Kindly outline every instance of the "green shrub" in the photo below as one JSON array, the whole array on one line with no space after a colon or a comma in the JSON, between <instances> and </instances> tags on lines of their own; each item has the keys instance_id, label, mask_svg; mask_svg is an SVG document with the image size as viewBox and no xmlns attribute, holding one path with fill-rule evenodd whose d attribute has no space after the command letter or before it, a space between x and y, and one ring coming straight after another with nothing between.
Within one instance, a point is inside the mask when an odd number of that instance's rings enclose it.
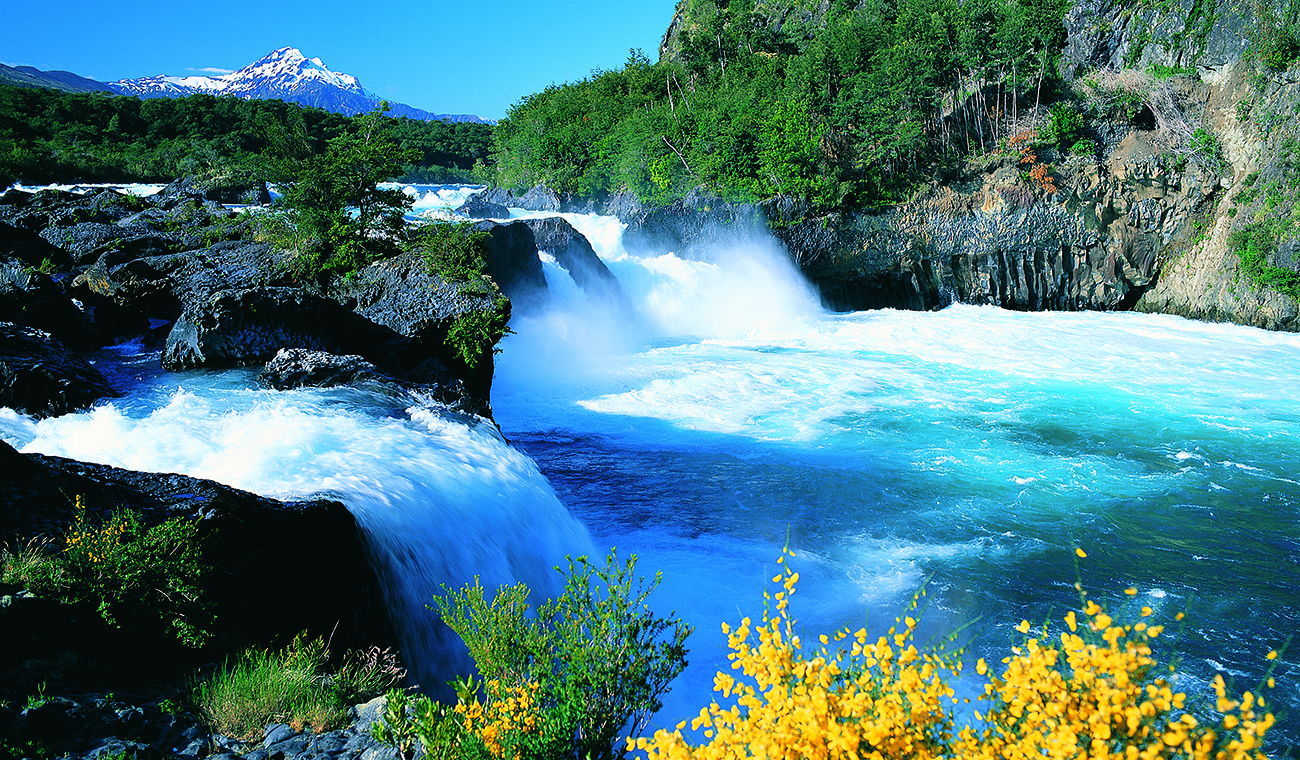
<instances>
[{"instance_id":1,"label":"green shrub","mask_svg":"<svg viewBox=\"0 0 1300 760\"><path fill-rule=\"evenodd\" d=\"M1286 268L1271 265L1268 260L1275 251L1279 242L1276 233L1268 222L1256 222L1232 233L1228 240L1230 250L1238 256L1244 270L1253 282L1262 287L1272 288L1293 298L1300 299L1300 273Z\"/></svg>"},{"instance_id":2,"label":"green shrub","mask_svg":"<svg viewBox=\"0 0 1300 760\"><path fill-rule=\"evenodd\" d=\"M647 608L646 599L659 582L658 575L648 584L634 574L635 558L621 562L611 550L603 568L595 568L585 557L569 561L562 596L535 609L528 604L529 589L523 584L501 589L489 603L479 582L435 599L443 620L461 636L485 681L480 685L469 680L458 682L458 702L454 709L436 708L426 700L416 701L413 729L433 757L480 758L570 758L574 760L608 760L625 755L626 736L637 737L660 705L660 697L686 665L685 640L691 629L678 619L658 617ZM412 729L396 716L376 734L409 736Z\"/></svg>"},{"instance_id":3,"label":"green shrub","mask_svg":"<svg viewBox=\"0 0 1300 760\"><path fill-rule=\"evenodd\" d=\"M1090 138L1085 138L1074 143L1070 148L1069 154L1079 156L1095 156L1098 149L1095 141Z\"/></svg>"},{"instance_id":4,"label":"green shrub","mask_svg":"<svg viewBox=\"0 0 1300 760\"><path fill-rule=\"evenodd\" d=\"M1276 27L1268 26L1262 30L1257 40L1259 60L1269 69L1276 72L1286 71L1300 56L1300 39L1295 24L1287 23Z\"/></svg>"},{"instance_id":5,"label":"green shrub","mask_svg":"<svg viewBox=\"0 0 1300 760\"><path fill-rule=\"evenodd\" d=\"M504 307L504 299L498 299L493 309L466 312L456 316L451 325L444 341L468 367L473 368L485 357L500 350L497 344L510 330L507 325L509 317Z\"/></svg>"},{"instance_id":6,"label":"green shrub","mask_svg":"<svg viewBox=\"0 0 1300 760\"><path fill-rule=\"evenodd\" d=\"M347 710L324 685L324 669L327 653L322 639L307 640L300 634L281 652L249 650L233 662L227 662L211 678L196 684L192 696L208 726L220 734L248 740L259 739L267 723L279 722L289 724L299 729L309 726L317 730L329 730L342 724Z\"/></svg>"},{"instance_id":7,"label":"green shrub","mask_svg":"<svg viewBox=\"0 0 1300 760\"><path fill-rule=\"evenodd\" d=\"M474 222L437 222L416 228L409 233L406 249L422 253L430 272L446 280L478 284L482 279L486 265L490 235L486 231L478 230Z\"/></svg>"},{"instance_id":8,"label":"green shrub","mask_svg":"<svg viewBox=\"0 0 1300 760\"><path fill-rule=\"evenodd\" d=\"M27 587L37 595L54 597L66 603L93 603L107 623L153 637L174 637L187 647L201 647L212 636L213 618L210 606L202 597L201 588L209 569L203 562L198 520L177 517L146 529L138 512L131 510L116 511L101 523L91 519L80 496L76 497L76 516L58 550L56 541L36 539L3 552L3 581Z\"/></svg>"}]
</instances>

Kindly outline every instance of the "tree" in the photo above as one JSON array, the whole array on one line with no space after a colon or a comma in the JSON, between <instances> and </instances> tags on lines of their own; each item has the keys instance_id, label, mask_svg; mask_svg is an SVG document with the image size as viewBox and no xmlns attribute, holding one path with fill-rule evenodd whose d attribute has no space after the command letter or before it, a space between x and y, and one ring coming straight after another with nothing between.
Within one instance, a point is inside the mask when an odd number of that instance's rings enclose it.
<instances>
[{"instance_id":1,"label":"tree","mask_svg":"<svg viewBox=\"0 0 1300 760\"><path fill-rule=\"evenodd\" d=\"M399 146L390 133L392 120L383 115L390 109L386 101L360 119L354 129L328 139L324 152L311 153L302 119L276 126L269 137L273 154L266 167L268 178L279 186L282 194L280 201L306 242L308 270L354 271L396 252L395 241L404 226L404 216L414 201L398 188L380 188L378 184L403 174L403 164L413 163L419 152Z\"/></svg>"}]
</instances>

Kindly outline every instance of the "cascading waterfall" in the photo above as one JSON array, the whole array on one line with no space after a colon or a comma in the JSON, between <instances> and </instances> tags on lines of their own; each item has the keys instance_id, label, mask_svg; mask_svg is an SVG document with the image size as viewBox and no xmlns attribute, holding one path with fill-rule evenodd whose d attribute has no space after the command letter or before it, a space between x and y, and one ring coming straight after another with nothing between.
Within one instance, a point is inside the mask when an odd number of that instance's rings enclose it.
<instances>
[{"instance_id":1,"label":"cascading waterfall","mask_svg":"<svg viewBox=\"0 0 1300 760\"><path fill-rule=\"evenodd\" d=\"M978 619L965 633L975 653L1000 661L1018 620L1057 617L1077 603L1073 547L1087 548L1081 581L1117 612L1150 606L1165 616L1186 609L1193 622L1177 641L1192 692L1219 671L1243 688L1254 686L1265 666L1263 655L1300 627L1300 402L1300 336L1134 313L1019 313L957 304L934 314L890 310L837 315L822 311L785 256L760 239L692 259L669 253L633 256L622 249L616 219L567 214L619 279L632 306L631 319L614 319L612 307L578 291L556 265L544 269L556 298L548 310L518 319L498 364L493 406L504 433L530 454L596 541L640 554L646 568L665 572L658 604L694 623L691 664L658 720L666 727L694 714L709 700L714 671L729 669L717 624L761 612L761 592L783 544L794 547L803 581L793 608L809 636L846 626L883 632L927 577L931 578L921 634L936 638ZM1277 700L1295 705L1300 691L1293 668L1279 671Z\"/></svg>"},{"instance_id":2,"label":"cascading waterfall","mask_svg":"<svg viewBox=\"0 0 1300 760\"><path fill-rule=\"evenodd\" d=\"M492 406L510 447L492 429L442 418L420 402L346 389L258 390L249 371L162 375L129 345L112 380L132 393L83 413L37 422L0 409L0 434L21 448L145 470L181 471L279 498L327 493L349 504L382 559L408 654L426 687L463 667L424 607L443 584L455 587L479 574L487 587L523 579L543 595L558 588L554 567L567 554L637 553L642 573L664 572L652 604L693 624L690 663L656 721L666 727L696 713L710 697L713 672L730 667L717 625L761 612L762 590L783 544L793 547L802 580L793 609L808 635L862 625L881 633L926 578L931 578L920 638L938 637L978 619L966 632L973 655L1001 659L1020 619L1058 618L1075 602L1073 548L1087 547L1081 581L1115 611L1149 605L1161 616L1187 609L1191 623L1178 639L1192 691L1218 671L1248 689L1262 673L1262 656L1300 626L1300 336L1137 313L1018 313L958 304L938 312L826 313L783 252L761 237L701 254L628 255L617 218L567 214L620 282L625 299L604 300L584 293L552 257L541 253L552 297L543 309L516 312L498 360ZM1277 674L1276 703L1300 707L1296 669L1290 654ZM429 210L455 203L462 188L412 189Z\"/></svg>"},{"instance_id":3,"label":"cascading waterfall","mask_svg":"<svg viewBox=\"0 0 1300 760\"><path fill-rule=\"evenodd\" d=\"M0 434L23 449L144 471L179 472L281 499L322 495L345 502L367 535L402 642L402 650L417 682L434 691L470 666L456 638L426 608L445 585L456 590L478 576L487 588L524 581L542 597L558 592L560 578L554 569L568 555L593 554L587 531L570 516L532 462L504 442L492 426L448 419L413 398L398 398L350 388L273 391L257 388L251 371L147 376L127 398L98 405L92 411L36 422L7 410L0 411ZM156 355L135 357L157 363ZM272 594L291 590L268 588Z\"/></svg>"}]
</instances>

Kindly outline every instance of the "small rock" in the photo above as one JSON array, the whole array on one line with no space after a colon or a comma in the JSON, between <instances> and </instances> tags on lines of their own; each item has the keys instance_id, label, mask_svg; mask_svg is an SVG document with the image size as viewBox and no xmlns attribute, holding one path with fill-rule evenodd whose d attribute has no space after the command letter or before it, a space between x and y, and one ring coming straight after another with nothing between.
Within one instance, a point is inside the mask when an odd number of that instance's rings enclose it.
<instances>
[{"instance_id":1,"label":"small rock","mask_svg":"<svg viewBox=\"0 0 1300 760\"><path fill-rule=\"evenodd\" d=\"M265 738L263 744L263 748L269 748L273 745L284 741L296 735L296 732L290 726L283 724L268 724L265 729Z\"/></svg>"}]
</instances>

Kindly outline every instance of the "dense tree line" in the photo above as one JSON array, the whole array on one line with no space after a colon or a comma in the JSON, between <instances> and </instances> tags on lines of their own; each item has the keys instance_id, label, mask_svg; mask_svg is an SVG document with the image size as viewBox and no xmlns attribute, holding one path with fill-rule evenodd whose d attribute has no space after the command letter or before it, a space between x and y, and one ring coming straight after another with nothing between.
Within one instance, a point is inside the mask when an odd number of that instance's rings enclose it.
<instances>
[{"instance_id":1,"label":"dense tree line","mask_svg":"<svg viewBox=\"0 0 1300 760\"><path fill-rule=\"evenodd\" d=\"M515 104L495 132L499 184L525 187L542 181L557 191L590 194L630 189L646 202L663 203L702 183L732 199L755 199L781 194L805 197L822 206L890 202L964 153L996 145L1026 109L1035 109L1052 99L1058 55L1065 41L1064 0L833 0L825 16L808 22L788 21L777 29L770 16L755 12L754 0L688 0L673 55L654 65L635 50L621 70L596 72L580 82L548 88Z\"/></svg>"},{"instance_id":2,"label":"dense tree line","mask_svg":"<svg viewBox=\"0 0 1300 760\"><path fill-rule=\"evenodd\" d=\"M199 94L177 99L159 98L145 100L102 93L67 93L46 89L28 89L0 86L0 184L23 182L166 181L182 176L218 172L251 172L276 130L300 131L318 153L333 139L358 129L359 119L275 100L248 100ZM490 160L491 125L394 119L390 129L400 147L411 150L402 171L416 178L465 178L475 164Z\"/></svg>"}]
</instances>

